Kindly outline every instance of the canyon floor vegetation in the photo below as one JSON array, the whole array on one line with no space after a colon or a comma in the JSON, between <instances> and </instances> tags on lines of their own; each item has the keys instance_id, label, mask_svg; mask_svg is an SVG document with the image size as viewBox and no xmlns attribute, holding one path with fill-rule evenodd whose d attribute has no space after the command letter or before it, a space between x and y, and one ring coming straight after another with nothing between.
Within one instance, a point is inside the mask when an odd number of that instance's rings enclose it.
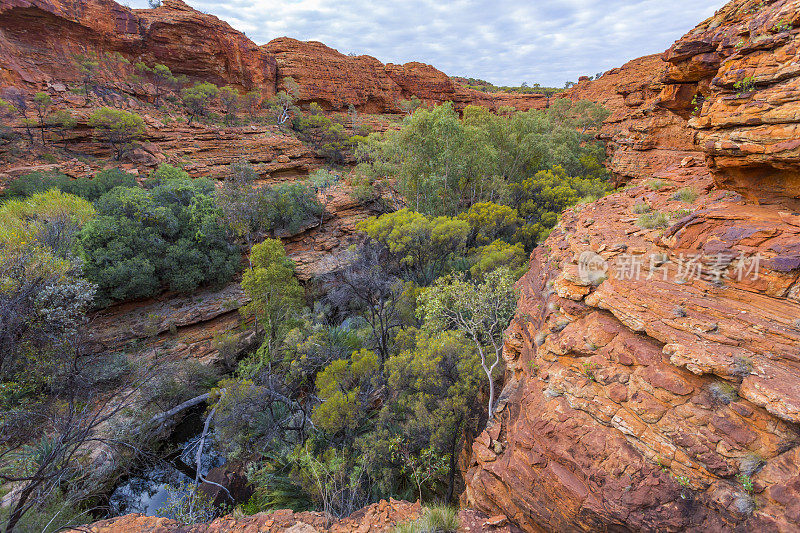
<instances>
[{"instance_id":1,"label":"canyon floor vegetation","mask_svg":"<svg viewBox=\"0 0 800 533\"><path fill-rule=\"evenodd\" d=\"M235 162L222 181L190 176L180 162L166 163L138 178L117 167L145 131L137 114L105 106L87 123L110 151L106 170L78 179L53 171L35 171L18 178L3 191L0 212L0 481L4 504L0 512L6 531L56 529L103 515L109 480L158 452L166 420L195 405L205 405L203 433L255 488L251 499L235 503L244 514L280 508L323 510L333 517L345 516L369 503L387 497L453 504L464 486L456 459L492 415L503 376L501 352L504 332L517 309L514 283L525 270L530 251L548 235L565 207L601 196L609 190L602 146L593 135L608 113L596 104L558 99L546 110L490 112L471 105L460 116L449 103L432 108L412 104L402 122L380 134L360 126L354 109L347 118L333 117L314 102L302 109L291 79L283 81L287 89L263 104L259 96L205 83L188 86L162 65L130 65L114 57L82 60L85 78L76 91L106 96L99 71L109 65L130 73L130 84L156 87L149 104L187 122L232 124L268 120L313 148L330 165L303 180L265 184L248 161ZM239 282L248 300L239 310L258 340L254 347L218 368L161 359L155 346L148 357L98 351L91 342L94 315L105 308L169 294L183 294ZM359 223L360 238L327 274L301 282L280 238L315 231L328 220L328 192L337 188L384 211ZM29 118L31 102L8 90L3 109L23 114L42 128L37 138L27 122L13 143L55 144L57 124L69 128L40 97L38 119ZM221 513L193 485L162 510L164 514L189 522ZM425 516L430 529L454 528L452 512L436 508ZM407 205L394 211L382 198L394 186Z\"/></svg>"}]
</instances>

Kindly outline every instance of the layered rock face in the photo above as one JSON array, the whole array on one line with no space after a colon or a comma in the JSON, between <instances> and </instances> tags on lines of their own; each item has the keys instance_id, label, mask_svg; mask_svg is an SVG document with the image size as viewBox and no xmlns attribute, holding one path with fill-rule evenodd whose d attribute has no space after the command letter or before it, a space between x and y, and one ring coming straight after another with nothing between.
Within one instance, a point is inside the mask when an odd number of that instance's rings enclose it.
<instances>
[{"instance_id":1,"label":"layered rock face","mask_svg":"<svg viewBox=\"0 0 800 533\"><path fill-rule=\"evenodd\" d=\"M176 74L183 74L194 80L210 81L219 85L231 84L244 90L258 89L267 96L272 96L284 77L292 76L301 87L301 103L316 101L328 110L346 110L351 104L364 113L399 113L398 100L416 96L429 105L452 101L459 110L469 104L481 105L494 109L507 105L522 110L546 107L547 99L541 95L479 92L454 83L441 71L423 63L385 64L370 56L347 56L318 42L305 42L280 37L261 47L216 17L198 12L179 0L164 0L162 6L154 9L133 10L109 0L80 0L74 3L55 0L0 0L0 84L40 88L49 83L75 82L80 80L80 72L73 60L77 54L119 53L130 62L143 61L149 65L164 63ZM126 75L122 72L112 73L110 81L123 82Z\"/></svg>"},{"instance_id":2,"label":"layered rock face","mask_svg":"<svg viewBox=\"0 0 800 533\"><path fill-rule=\"evenodd\" d=\"M792 162L794 118L790 111L797 79L789 54L798 30L786 29L738 48L721 45L777 20L795 21L798 3L732 2L666 52L667 65L652 57L634 61L594 82L582 82L572 93L607 103L614 113L603 131L611 141L611 167L628 186L592 205L568 211L544 245L533 252L530 271L518 283L522 297L506 343L507 382L496 417L476 442L467 476L467 501L486 513L503 513L527 531L797 531L800 513L800 215L791 210L796 172ZM625 69L648 63L664 76L624 82ZM733 82L762 72L765 80L741 96ZM708 95L693 117L696 93ZM687 142L694 136L691 126L698 130L696 148ZM700 152L709 163L699 165Z\"/></svg>"},{"instance_id":3,"label":"layered rock face","mask_svg":"<svg viewBox=\"0 0 800 533\"><path fill-rule=\"evenodd\" d=\"M261 47L276 58L278 66L279 88L284 88L283 77L291 77L299 85L301 102L317 101L327 110L346 110L350 104L364 113L400 113L399 100L416 96L426 104L437 105L451 100L459 111L469 104L482 105L494 110L506 104L521 110L540 109L546 107L546 98L541 95L530 95L503 93L488 94L466 88L453 82L448 76L430 65L414 62L398 65L389 63L385 65L373 57L365 55L355 56L345 55L319 42L304 42L282 36Z\"/></svg>"},{"instance_id":4,"label":"layered rock face","mask_svg":"<svg viewBox=\"0 0 800 533\"><path fill-rule=\"evenodd\" d=\"M606 141L609 158L609 167L618 183L635 178L647 177L657 170L680 164L702 164L703 154L694 142L695 133L687 127L686 120L659 105L664 85L663 79L669 67L658 54L635 59L618 68L609 71L596 81L583 80L564 94L573 100L587 99L602 105L613 113L603 124L599 137Z\"/></svg>"},{"instance_id":5,"label":"layered rock face","mask_svg":"<svg viewBox=\"0 0 800 533\"><path fill-rule=\"evenodd\" d=\"M111 0L82 0L78 2L62 2L58 0L0 0L0 82L14 85L24 82L40 85L53 80L74 81L79 79L79 72L72 58L77 54L117 52L129 60L142 60L149 64L164 63L175 73L220 84L231 84L244 89L262 88L272 95L276 73L275 60L242 34L217 18L194 10L180 0L164 0L162 7L151 10L131 10Z\"/></svg>"},{"instance_id":6,"label":"layered rock face","mask_svg":"<svg viewBox=\"0 0 800 533\"><path fill-rule=\"evenodd\" d=\"M699 129L698 143L708 154L710 166L718 186L737 190L752 200L780 204L793 209L800 209L800 134L798 112L800 108L800 69L797 59L800 36L795 28L800 22L800 5L794 0L781 0L767 3L751 0L731 2L672 46L662 57L670 64L663 96L664 104L690 118L691 125Z\"/></svg>"}]
</instances>

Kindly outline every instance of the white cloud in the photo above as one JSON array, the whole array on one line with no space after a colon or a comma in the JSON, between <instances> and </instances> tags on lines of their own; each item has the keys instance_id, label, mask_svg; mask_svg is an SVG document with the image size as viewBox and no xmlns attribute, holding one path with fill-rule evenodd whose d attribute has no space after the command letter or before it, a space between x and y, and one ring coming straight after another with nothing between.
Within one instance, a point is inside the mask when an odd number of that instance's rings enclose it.
<instances>
[{"instance_id":1,"label":"white cloud","mask_svg":"<svg viewBox=\"0 0 800 533\"><path fill-rule=\"evenodd\" d=\"M280 36L320 41L344 53L369 54L384 62L420 61L431 64L450 75L463 75L485 79L496 84L518 84L523 81L560 86L566 81L619 66L628 60L647 54L661 52L724 4L724 0L568 0L454 0L447 2L432 0L400 0L378 4L365 0L236 0L222 2L207 0L189 0L189 4L202 11L216 15L261 44ZM146 0L132 0L132 7L146 7Z\"/></svg>"}]
</instances>

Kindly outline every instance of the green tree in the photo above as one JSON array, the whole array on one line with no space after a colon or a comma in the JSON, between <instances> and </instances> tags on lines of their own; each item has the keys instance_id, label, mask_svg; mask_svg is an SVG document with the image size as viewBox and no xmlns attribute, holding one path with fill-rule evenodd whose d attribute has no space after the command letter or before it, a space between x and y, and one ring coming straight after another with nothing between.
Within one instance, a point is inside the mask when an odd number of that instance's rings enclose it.
<instances>
[{"instance_id":1,"label":"green tree","mask_svg":"<svg viewBox=\"0 0 800 533\"><path fill-rule=\"evenodd\" d=\"M162 64L157 64L149 71L155 92L154 104L158 106L164 93L167 88L176 84L178 80L167 66Z\"/></svg>"},{"instance_id":2,"label":"green tree","mask_svg":"<svg viewBox=\"0 0 800 533\"><path fill-rule=\"evenodd\" d=\"M346 431L352 431L358 427L359 418L366 412L367 397L372 390L371 382L380 370L378 358L374 352L364 349L352 353L350 358L333 361L318 374L315 381L318 396L321 402L313 411L312 418L316 426L331 435Z\"/></svg>"},{"instance_id":3,"label":"green tree","mask_svg":"<svg viewBox=\"0 0 800 533\"><path fill-rule=\"evenodd\" d=\"M309 181L323 200L319 223L320 227L323 225L325 211L331 198L329 191L335 187L339 182L339 177L328 169L317 169L309 175Z\"/></svg>"},{"instance_id":4,"label":"green tree","mask_svg":"<svg viewBox=\"0 0 800 533\"><path fill-rule=\"evenodd\" d=\"M474 345L457 331L433 332L411 328L398 335L398 344L404 348L388 360L385 366L389 396L382 409L379 420L382 426L395 429L395 452L402 451L422 464L430 463L431 454L440 459L436 464L447 474L447 499L452 499L458 470L456 462L458 447L466 432L477 433L481 407L479 401L482 371L477 351ZM437 475L428 480L435 484L443 480ZM404 460L400 466L413 466ZM428 490L435 493L433 485ZM417 489L422 484L417 480Z\"/></svg>"},{"instance_id":5,"label":"green tree","mask_svg":"<svg viewBox=\"0 0 800 533\"><path fill-rule=\"evenodd\" d=\"M31 145L34 145L34 135L32 129L36 123L28 117L29 107L25 95L18 89L14 87L8 87L3 89L0 94L3 98L7 109L12 110L17 114L26 131L27 136Z\"/></svg>"},{"instance_id":6,"label":"green tree","mask_svg":"<svg viewBox=\"0 0 800 533\"><path fill-rule=\"evenodd\" d=\"M229 85L222 87L219 91L219 95L220 101L225 111L225 124L229 125L236 122L236 115L239 105L239 93L237 89Z\"/></svg>"},{"instance_id":7,"label":"green tree","mask_svg":"<svg viewBox=\"0 0 800 533\"><path fill-rule=\"evenodd\" d=\"M277 357L286 335L303 306L303 290L295 276L294 264L286 255L284 247L278 239L267 239L251 249L250 258L251 267L243 273L241 285L251 301L242 309L246 315L255 316L265 331L265 339L260 351L260 356L263 362L268 358Z\"/></svg>"},{"instance_id":8,"label":"green tree","mask_svg":"<svg viewBox=\"0 0 800 533\"><path fill-rule=\"evenodd\" d=\"M290 77L284 77L283 82L284 90L278 92L274 97L270 98L267 102L268 107L275 117L276 123L280 126L292 119L299 110L295 104L300 96L300 88L296 81Z\"/></svg>"},{"instance_id":9,"label":"green tree","mask_svg":"<svg viewBox=\"0 0 800 533\"><path fill-rule=\"evenodd\" d=\"M37 92L33 98L34 108L38 118L41 137L42 145L46 144L45 136L46 120L52 103L52 99L46 92Z\"/></svg>"},{"instance_id":10,"label":"green tree","mask_svg":"<svg viewBox=\"0 0 800 533\"><path fill-rule=\"evenodd\" d=\"M144 121L140 116L134 113L108 107L104 107L95 111L89 118L89 126L95 129L95 133L99 138L108 143L115 154L115 159L119 160L130 148L133 142L142 136L145 131Z\"/></svg>"},{"instance_id":11,"label":"green tree","mask_svg":"<svg viewBox=\"0 0 800 533\"><path fill-rule=\"evenodd\" d=\"M493 417L495 399L494 370L501 360L505 330L516 312L517 293L514 287L514 278L506 267L484 275L484 282L472 282L465 280L463 276L449 275L438 279L420 295L418 312L425 322L425 327L435 330L455 329L474 343L480 357L481 366L489 380L488 416Z\"/></svg>"},{"instance_id":12,"label":"green tree","mask_svg":"<svg viewBox=\"0 0 800 533\"><path fill-rule=\"evenodd\" d=\"M60 110L49 115L46 119L47 127L54 129L58 138L59 136L66 149L66 138L67 132L75 128L77 124L77 119L68 111L64 110Z\"/></svg>"},{"instance_id":13,"label":"green tree","mask_svg":"<svg viewBox=\"0 0 800 533\"><path fill-rule=\"evenodd\" d=\"M394 212L371 218L358 224L358 228L366 233L373 239L385 245L407 280L411 279L422 285L426 285L447 271L452 263L463 258L466 251L466 242L471 230L468 222L447 217L429 217L406 208Z\"/></svg>"},{"instance_id":14,"label":"green tree","mask_svg":"<svg viewBox=\"0 0 800 533\"><path fill-rule=\"evenodd\" d=\"M251 120L254 120L262 104L262 96L260 92L256 91L250 91L241 96L240 103L242 108L245 109Z\"/></svg>"},{"instance_id":15,"label":"green tree","mask_svg":"<svg viewBox=\"0 0 800 533\"><path fill-rule=\"evenodd\" d=\"M81 76L85 94L88 98L92 92L97 86L100 70L100 61L94 56L83 54L78 54L73 59L74 64L76 65Z\"/></svg>"},{"instance_id":16,"label":"green tree","mask_svg":"<svg viewBox=\"0 0 800 533\"><path fill-rule=\"evenodd\" d=\"M181 95L184 106L189 116L189 126L195 118L199 116L207 116L211 102L217 97L219 90L216 85L208 82L203 82L182 90Z\"/></svg>"}]
</instances>

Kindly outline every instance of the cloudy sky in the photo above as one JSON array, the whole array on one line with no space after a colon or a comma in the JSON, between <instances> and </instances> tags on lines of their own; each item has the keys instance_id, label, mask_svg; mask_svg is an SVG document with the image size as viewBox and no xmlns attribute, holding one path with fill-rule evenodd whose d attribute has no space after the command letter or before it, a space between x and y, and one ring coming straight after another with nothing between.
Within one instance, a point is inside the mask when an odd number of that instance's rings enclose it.
<instances>
[{"instance_id":1,"label":"cloudy sky","mask_svg":"<svg viewBox=\"0 0 800 533\"><path fill-rule=\"evenodd\" d=\"M260 45L280 36L320 41L344 53L369 54L384 62L420 61L431 64L448 74L482 78L498 85L518 85L523 82L562 87L564 82L619 66L629 59L665 50L677 39L724 4L723 0L399 0L392 1L358 0L187 0L196 9L217 15ZM130 7L146 7L147 0L133 0Z\"/></svg>"}]
</instances>

